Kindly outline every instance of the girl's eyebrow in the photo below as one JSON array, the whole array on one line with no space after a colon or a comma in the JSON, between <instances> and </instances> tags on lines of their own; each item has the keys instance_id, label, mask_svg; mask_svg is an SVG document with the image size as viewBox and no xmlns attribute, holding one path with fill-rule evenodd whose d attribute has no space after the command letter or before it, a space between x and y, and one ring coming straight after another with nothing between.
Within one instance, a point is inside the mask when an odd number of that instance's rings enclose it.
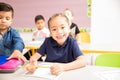
<instances>
[{"instance_id":1,"label":"girl's eyebrow","mask_svg":"<svg viewBox=\"0 0 120 80\"><path fill-rule=\"evenodd\" d=\"M62 26L64 26L64 24L60 24L62 25L59 25L59 27ZM55 28L57 26L53 26L50 28Z\"/></svg>"},{"instance_id":2,"label":"girl's eyebrow","mask_svg":"<svg viewBox=\"0 0 120 80\"><path fill-rule=\"evenodd\" d=\"M53 27L49 27L51 28L55 28L57 26L51 26Z\"/></svg>"}]
</instances>

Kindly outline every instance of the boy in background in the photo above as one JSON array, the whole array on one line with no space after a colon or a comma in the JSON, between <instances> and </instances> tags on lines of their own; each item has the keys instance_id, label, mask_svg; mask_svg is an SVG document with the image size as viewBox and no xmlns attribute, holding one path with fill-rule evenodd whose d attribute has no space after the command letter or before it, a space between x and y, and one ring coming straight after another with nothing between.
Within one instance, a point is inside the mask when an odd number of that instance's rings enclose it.
<instances>
[{"instance_id":1,"label":"boy in background","mask_svg":"<svg viewBox=\"0 0 120 80\"><path fill-rule=\"evenodd\" d=\"M62 13L59 13L55 14L51 17L50 18L48 21L48 25L51 36L51 37L46 38L44 42L40 47L36 53L30 58L30 64L28 65L31 65L27 67L27 70L30 72L34 72L36 69L37 60L43 56L46 55L46 57L45 61L48 62L54 62L52 66L50 68L51 72L53 75L57 75L62 72L65 71L66 71L82 67L86 65L86 62L84 57L75 39L70 36L69 35L70 31L69 22L68 18L63 14Z\"/></svg>"},{"instance_id":2,"label":"boy in background","mask_svg":"<svg viewBox=\"0 0 120 80\"><path fill-rule=\"evenodd\" d=\"M32 39L32 41L38 41L37 44L42 44L46 37L49 37L50 34L49 31L45 26L45 20L43 16L42 15L39 15L35 16L35 23L37 30L33 32ZM24 55L27 59L28 61L30 57L29 54L29 52L32 56L32 51L31 50L29 51Z\"/></svg>"},{"instance_id":3,"label":"boy in background","mask_svg":"<svg viewBox=\"0 0 120 80\"><path fill-rule=\"evenodd\" d=\"M25 63L26 59L22 54L22 50L24 49L24 44L22 39L17 31L10 26L13 22L14 12L14 11L11 5L1 2L0 3L0 56L6 56L8 60L12 58L17 58L19 60L23 60Z\"/></svg>"},{"instance_id":4,"label":"boy in background","mask_svg":"<svg viewBox=\"0 0 120 80\"><path fill-rule=\"evenodd\" d=\"M49 33L50 35L49 31L45 26L45 20L43 16L41 15L37 15L35 18L35 24L37 28L37 29L33 34L32 40L34 41L38 40L37 41L41 40L41 41L45 39L47 37L49 37Z\"/></svg>"}]
</instances>

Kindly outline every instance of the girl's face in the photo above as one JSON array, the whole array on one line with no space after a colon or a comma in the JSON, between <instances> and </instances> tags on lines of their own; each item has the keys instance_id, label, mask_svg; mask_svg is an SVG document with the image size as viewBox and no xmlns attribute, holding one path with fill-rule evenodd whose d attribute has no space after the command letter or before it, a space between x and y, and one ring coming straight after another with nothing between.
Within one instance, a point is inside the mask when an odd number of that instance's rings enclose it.
<instances>
[{"instance_id":1,"label":"girl's face","mask_svg":"<svg viewBox=\"0 0 120 80\"><path fill-rule=\"evenodd\" d=\"M0 11L0 30L2 31L3 30L7 30L9 28L13 21L12 14L12 12L11 11L7 12L3 11Z\"/></svg>"},{"instance_id":2,"label":"girl's face","mask_svg":"<svg viewBox=\"0 0 120 80\"><path fill-rule=\"evenodd\" d=\"M37 27L38 30L40 30L44 28L45 26L45 21L41 19L39 20L35 23Z\"/></svg>"},{"instance_id":3,"label":"girl's face","mask_svg":"<svg viewBox=\"0 0 120 80\"><path fill-rule=\"evenodd\" d=\"M65 17L61 17L60 16L56 17L50 21L50 31L51 35L53 38L53 39L57 41L57 43L61 45L64 44L64 43L69 35L70 29L70 28L67 22Z\"/></svg>"}]
</instances>

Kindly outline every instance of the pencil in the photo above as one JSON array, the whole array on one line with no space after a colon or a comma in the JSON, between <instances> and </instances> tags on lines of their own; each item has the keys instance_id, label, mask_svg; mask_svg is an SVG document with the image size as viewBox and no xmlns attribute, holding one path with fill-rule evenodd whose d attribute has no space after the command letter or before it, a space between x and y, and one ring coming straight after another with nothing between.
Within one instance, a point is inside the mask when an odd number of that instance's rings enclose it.
<instances>
[{"instance_id":1,"label":"pencil","mask_svg":"<svg viewBox=\"0 0 120 80\"><path fill-rule=\"evenodd\" d=\"M40 68L50 68L50 66L41 66L37 65L39 66L29 65L23 65L25 66L20 66L21 68L25 68L29 67L33 68L31 67Z\"/></svg>"}]
</instances>

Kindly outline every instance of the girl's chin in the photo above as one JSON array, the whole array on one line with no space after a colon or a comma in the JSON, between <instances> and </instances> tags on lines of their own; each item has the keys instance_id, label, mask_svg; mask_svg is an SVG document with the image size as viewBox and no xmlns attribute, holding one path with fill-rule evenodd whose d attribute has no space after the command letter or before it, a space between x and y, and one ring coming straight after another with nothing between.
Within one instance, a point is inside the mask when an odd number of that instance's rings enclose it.
<instances>
[{"instance_id":1,"label":"girl's chin","mask_svg":"<svg viewBox=\"0 0 120 80\"><path fill-rule=\"evenodd\" d=\"M60 39L56 41L59 43L64 43L65 41L65 39Z\"/></svg>"},{"instance_id":2,"label":"girl's chin","mask_svg":"<svg viewBox=\"0 0 120 80\"><path fill-rule=\"evenodd\" d=\"M64 38L55 38L59 41L62 41L66 39Z\"/></svg>"},{"instance_id":3,"label":"girl's chin","mask_svg":"<svg viewBox=\"0 0 120 80\"><path fill-rule=\"evenodd\" d=\"M56 42L60 45L63 45L65 43L63 42Z\"/></svg>"}]
</instances>

